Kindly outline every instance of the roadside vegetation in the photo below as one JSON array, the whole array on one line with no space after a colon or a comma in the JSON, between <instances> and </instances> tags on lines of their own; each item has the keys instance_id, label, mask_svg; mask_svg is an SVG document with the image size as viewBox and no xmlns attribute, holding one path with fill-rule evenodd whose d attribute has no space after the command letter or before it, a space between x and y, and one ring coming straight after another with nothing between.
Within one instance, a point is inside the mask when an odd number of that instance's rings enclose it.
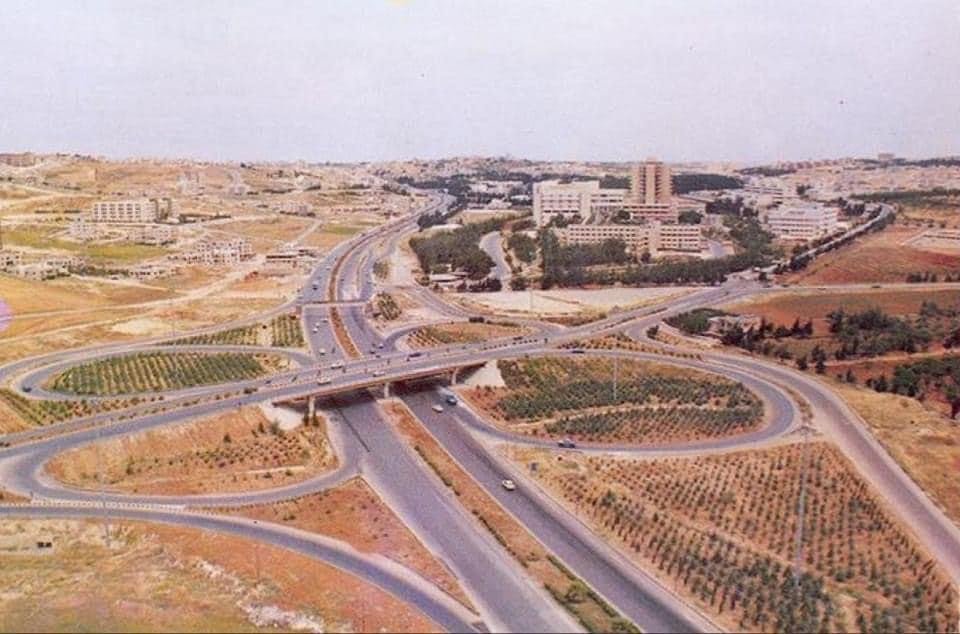
<instances>
[{"instance_id":1,"label":"roadside vegetation","mask_svg":"<svg viewBox=\"0 0 960 634\"><path fill-rule=\"evenodd\" d=\"M728 628L740 631L956 631L956 592L948 576L893 517L836 449L820 441L760 451L667 460L635 460L606 457L567 457L558 462L550 453L516 449L515 457L527 464L539 457L537 470L530 472L622 550ZM804 499L802 515L798 500Z\"/></svg>"},{"instance_id":2,"label":"roadside vegetation","mask_svg":"<svg viewBox=\"0 0 960 634\"><path fill-rule=\"evenodd\" d=\"M72 486L87 488L103 485L112 490L157 495L199 494L238 491L277 487L305 479L333 467L337 460L325 436L325 421L320 418L286 432L254 406L190 421L176 426L143 432L117 440L109 440L71 450L54 458L47 467L49 473L61 481Z\"/></svg>"},{"instance_id":3,"label":"roadside vegetation","mask_svg":"<svg viewBox=\"0 0 960 634\"><path fill-rule=\"evenodd\" d=\"M168 342L169 345L240 345L303 348L305 344L299 317L292 313L278 316L268 321L210 333L183 338Z\"/></svg>"},{"instance_id":4,"label":"roadside vegetation","mask_svg":"<svg viewBox=\"0 0 960 634\"><path fill-rule=\"evenodd\" d=\"M402 311L396 300L392 294L383 292L377 294L374 300L374 317L386 321L392 321L397 319L401 316Z\"/></svg>"},{"instance_id":5,"label":"roadside vegetation","mask_svg":"<svg viewBox=\"0 0 960 634\"><path fill-rule=\"evenodd\" d=\"M530 330L508 321L492 321L482 323L460 322L427 326L417 329L407 337L407 343L411 348L420 349L459 343L475 343L494 339L528 334Z\"/></svg>"},{"instance_id":6,"label":"roadside vegetation","mask_svg":"<svg viewBox=\"0 0 960 634\"><path fill-rule=\"evenodd\" d=\"M118 395L171 390L253 379L264 376L283 367L285 360L271 355L260 355L236 353L207 353L147 352L108 358L71 367L50 380L50 389L67 394L99 396Z\"/></svg>"},{"instance_id":7,"label":"roadside vegetation","mask_svg":"<svg viewBox=\"0 0 960 634\"><path fill-rule=\"evenodd\" d=\"M468 392L471 402L502 426L516 432L555 439L568 438L591 442L663 442L727 436L755 429L763 418L763 405L759 399L739 383L693 370L642 362L548 357L546 358L502 361L498 363L506 388L478 387Z\"/></svg>"}]
</instances>

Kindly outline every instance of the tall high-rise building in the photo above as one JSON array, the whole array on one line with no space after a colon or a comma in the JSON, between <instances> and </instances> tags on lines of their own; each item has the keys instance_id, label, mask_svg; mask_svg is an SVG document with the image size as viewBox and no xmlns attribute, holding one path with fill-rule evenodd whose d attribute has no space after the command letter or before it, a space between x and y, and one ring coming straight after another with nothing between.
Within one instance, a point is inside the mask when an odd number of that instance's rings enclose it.
<instances>
[{"instance_id":1,"label":"tall high-rise building","mask_svg":"<svg viewBox=\"0 0 960 634\"><path fill-rule=\"evenodd\" d=\"M677 211L672 198L672 190L671 171L670 167L654 159L650 159L633 167L631 171L631 186L628 194L624 202L624 209L633 221L653 221L669 223L677 223Z\"/></svg>"},{"instance_id":2,"label":"tall high-rise building","mask_svg":"<svg viewBox=\"0 0 960 634\"><path fill-rule=\"evenodd\" d=\"M672 193L671 170L669 166L653 159L648 160L633 167L631 173L631 180L630 197L637 203L647 205L670 203L672 199Z\"/></svg>"}]
</instances>

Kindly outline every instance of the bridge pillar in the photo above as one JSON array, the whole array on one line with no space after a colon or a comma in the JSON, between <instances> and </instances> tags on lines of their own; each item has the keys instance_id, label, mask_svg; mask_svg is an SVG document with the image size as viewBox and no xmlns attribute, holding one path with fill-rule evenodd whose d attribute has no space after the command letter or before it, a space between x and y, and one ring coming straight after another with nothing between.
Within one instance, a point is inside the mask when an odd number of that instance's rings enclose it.
<instances>
[{"instance_id":1,"label":"bridge pillar","mask_svg":"<svg viewBox=\"0 0 960 634\"><path fill-rule=\"evenodd\" d=\"M450 385L452 386L457 385L458 381L459 368L454 368L451 373L450 380Z\"/></svg>"},{"instance_id":2,"label":"bridge pillar","mask_svg":"<svg viewBox=\"0 0 960 634\"><path fill-rule=\"evenodd\" d=\"M315 396L310 396L307 403L308 407L307 416L309 422L313 422L316 417Z\"/></svg>"},{"instance_id":3,"label":"bridge pillar","mask_svg":"<svg viewBox=\"0 0 960 634\"><path fill-rule=\"evenodd\" d=\"M388 400L391 396L390 389L390 383L384 383L383 386L383 398Z\"/></svg>"}]
</instances>

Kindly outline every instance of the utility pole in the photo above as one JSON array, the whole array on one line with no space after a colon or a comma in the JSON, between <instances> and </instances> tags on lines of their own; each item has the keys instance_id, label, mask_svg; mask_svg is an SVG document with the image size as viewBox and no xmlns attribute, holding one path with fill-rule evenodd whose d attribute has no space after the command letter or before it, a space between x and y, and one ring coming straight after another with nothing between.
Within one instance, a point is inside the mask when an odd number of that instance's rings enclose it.
<instances>
[{"instance_id":1,"label":"utility pole","mask_svg":"<svg viewBox=\"0 0 960 634\"><path fill-rule=\"evenodd\" d=\"M619 357L614 355L613 380L613 404L616 404L618 395L618 375Z\"/></svg>"},{"instance_id":2,"label":"utility pole","mask_svg":"<svg viewBox=\"0 0 960 634\"><path fill-rule=\"evenodd\" d=\"M800 489L797 510L797 525L795 537L796 541L794 563L794 575L795 585L798 592L800 583L802 562L804 530L804 519L805 513L807 476L810 460L809 437L811 430L805 423L800 429L803 435L802 450L803 454L802 459L800 479Z\"/></svg>"}]
</instances>

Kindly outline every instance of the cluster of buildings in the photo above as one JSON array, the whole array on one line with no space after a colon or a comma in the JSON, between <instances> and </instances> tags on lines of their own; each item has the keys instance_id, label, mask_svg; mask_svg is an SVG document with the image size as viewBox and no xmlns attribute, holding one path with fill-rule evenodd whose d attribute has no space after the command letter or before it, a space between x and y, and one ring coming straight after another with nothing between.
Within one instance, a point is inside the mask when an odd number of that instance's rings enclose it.
<instances>
[{"instance_id":1,"label":"cluster of buildings","mask_svg":"<svg viewBox=\"0 0 960 634\"><path fill-rule=\"evenodd\" d=\"M171 257L180 261L192 264L217 265L229 265L236 264L254 257L254 252L249 241L243 238L232 238L220 239L204 238L196 242L187 249Z\"/></svg>"},{"instance_id":2,"label":"cluster of buildings","mask_svg":"<svg viewBox=\"0 0 960 634\"><path fill-rule=\"evenodd\" d=\"M33 280L46 280L68 275L75 269L82 265L82 260L74 256L45 254L36 256L16 250L0 249L0 271L10 275Z\"/></svg>"},{"instance_id":3,"label":"cluster of buildings","mask_svg":"<svg viewBox=\"0 0 960 634\"><path fill-rule=\"evenodd\" d=\"M533 215L538 228L556 224L563 226L557 232L560 242L567 244L596 244L612 238L624 240L629 251L639 256L646 252L652 254L663 252L700 253L704 246L701 226L694 224L679 224L679 208L673 196L671 168L653 159L632 167L629 189L601 187L600 181L575 181L571 182L545 181L533 184Z\"/></svg>"}]
</instances>

